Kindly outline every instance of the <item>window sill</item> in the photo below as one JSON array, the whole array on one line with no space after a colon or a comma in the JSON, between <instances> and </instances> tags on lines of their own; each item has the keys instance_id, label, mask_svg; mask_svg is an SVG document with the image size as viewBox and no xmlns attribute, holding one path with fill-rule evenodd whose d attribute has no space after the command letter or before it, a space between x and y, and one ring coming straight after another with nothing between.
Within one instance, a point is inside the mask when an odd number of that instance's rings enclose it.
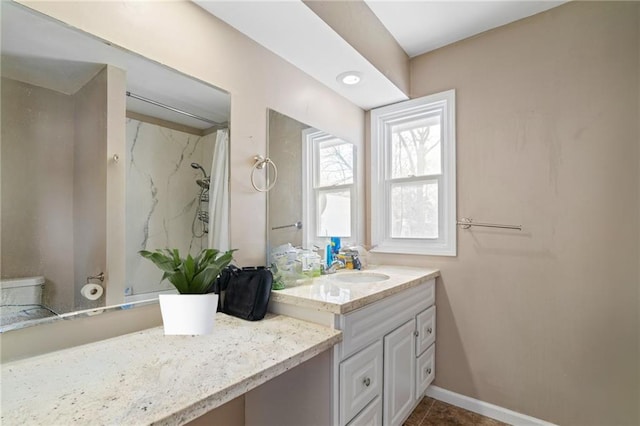
<instances>
[{"instance_id":1,"label":"window sill","mask_svg":"<svg viewBox=\"0 0 640 426\"><path fill-rule=\"evenodd\" d=\"M435 256L448 256L453 257L457 256L457 252L456 247L448 247L431 245L427 246L392 244L381 244L369 250L371 253L394 254L422 255Z\"/></svg>"}]
</instances>

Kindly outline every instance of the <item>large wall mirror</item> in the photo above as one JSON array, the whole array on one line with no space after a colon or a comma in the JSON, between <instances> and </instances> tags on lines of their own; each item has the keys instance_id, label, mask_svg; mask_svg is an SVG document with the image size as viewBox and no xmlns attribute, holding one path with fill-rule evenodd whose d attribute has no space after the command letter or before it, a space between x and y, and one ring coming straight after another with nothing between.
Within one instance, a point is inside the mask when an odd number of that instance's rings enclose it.
<instances>
[{"instance_id":1,"label":"large wall mirror","mask_svg":"<svg viewBox=\"0 0 640 426\"><path fill-rule=\"evenodd\" d=\"M277 179L272 189L268 191L267 258L271 263L270 251L286 244L322 253L329 237L341 237L347 246L362 243L363 190L359 172L362 162L362 153L355 144L313 127L273 110L268 110L268 157L277 165Z\"/></svg>"},{"instance_id":2,"label":"large wall mirror","mask_svg":"<svg viewBox=\"0 0 640 426\"><path fill-rule=\"evenodd\" d=\"M1 163L1 332L72 316L77 312L92 312L117 304L129 308L141 301L155 300L160 292L173 291L168 283L161 283L161 272L138 255L140 249L177 248L183 253L197 253L204 247L228 248L228 172L230 95L224 91L74 29L11 2L2 2Z\"/></svg>"}]
</instances>

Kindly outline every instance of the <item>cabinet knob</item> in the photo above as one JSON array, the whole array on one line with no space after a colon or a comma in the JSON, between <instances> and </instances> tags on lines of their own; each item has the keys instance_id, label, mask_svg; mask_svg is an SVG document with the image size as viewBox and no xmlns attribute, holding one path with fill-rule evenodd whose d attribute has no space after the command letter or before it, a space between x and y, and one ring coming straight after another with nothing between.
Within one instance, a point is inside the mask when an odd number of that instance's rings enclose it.
<instances>
[{"instance_id":1,"label":"cabinet knob","mask_svg":"<svg viewBox=\"0 0 640 426\"><path fill-rule=\"evenodd\" d=\"M369 387L371 383L371 381L369 377L366 377L363 381L363 385L364 383L365 387Z\"/></svg>"},{"instance_id":2,"label":"cabinet knob","mask_svg":"<svg viewBox=\"0 0 640 426\"><path fill-rule=\"evenodd\" d=\"M432 368L426 368L425 370L425 374L428 375L430 375L432 370L430 369Z\"/></svg>"},{"instance_id":3,"label":"cabinet knob","mask_svg":"<svg viewBox=\"0 0 640 426\"><path fill-rule=\"evenodd\" d=\"M427 328L427 330L428 334L432 334L433 330L432 327L431 327Z\"/></svg>"},{"instance_id":4,"label":"cabinet knob","mask_svg":"<svg viewBox=\"0 0 640 426\"><path fill-rule=\"evenodd\" d=\"M414 331L414 336L417 337L419 336L419 331L417 330Z\"/></svg>"}]
</instances>

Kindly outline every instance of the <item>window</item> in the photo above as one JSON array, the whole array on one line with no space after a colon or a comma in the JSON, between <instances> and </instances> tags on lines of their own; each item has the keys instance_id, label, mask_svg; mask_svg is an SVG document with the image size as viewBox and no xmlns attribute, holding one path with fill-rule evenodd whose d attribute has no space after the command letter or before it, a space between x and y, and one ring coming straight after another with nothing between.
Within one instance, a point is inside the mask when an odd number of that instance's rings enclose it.
<instances>
[{"instance_id":1,"label":"window","mask_svg":"<svg viewBox=\"0 0 640 426\"><path fill-rule=\"evenodd\" d=\"M309 129L303 132L303 183L303 211L304 223L309 224L304 228L303 247L310 247L314 245L322 247L326 244L326 237L333 236L338 236L348 241L354 239L356 210L354 203L356 198L355 147L350 143L321 131L314 129Z\"/></svg>"},{"instance_id":2,"label":"window","mask_svg":"<svg viewBox=\"0 0 640 426\"><path fill-rule=\"evenodd\" d=\"M445 92L372 110L371 117L371 192L372 244L375 252L442 255L456 256L455 130L455 90Z\"/></svg>"}]
</instances>

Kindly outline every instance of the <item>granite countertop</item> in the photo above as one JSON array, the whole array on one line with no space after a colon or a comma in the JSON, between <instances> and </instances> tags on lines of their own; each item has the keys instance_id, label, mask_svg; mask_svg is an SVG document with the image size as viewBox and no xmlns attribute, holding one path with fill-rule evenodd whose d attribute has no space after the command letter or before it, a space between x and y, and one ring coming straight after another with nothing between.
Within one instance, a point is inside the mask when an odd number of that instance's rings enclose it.
<instances>
[{"instance_id":1,"label":"granite countertop","mask_svg":"<svg viewBox=\"0 0 640 426\"><path fill-rule=\"evenodd\" d=\"M436 269L380 265L361 271L340 270L334 274L306 280L299 285L272 291L270 301L280 303L289 304L337 314L345 314L395 294L399 292L419 285L430 279L440 276L440 271ZM342 274L357 274L364 273L384 274L390 276L387 280L368 283L353 283L343 282L337 278Z\"/></svg>"},{"instance_id":2,"label":"granite countertop","mask_svg":"<svg viewBox=\"0 0 640 426\"><path fill-rule=\"evenodd\" d=\"M1 421L2 425L101 424L183 424L239 396L339 343L343 339L340 331L285 316L269 314L262 321L250 322L218 313L213 334L204 336L164 336L162 327L155 328L2 365L2 404Z\"/></svg>"}]
</instances>

